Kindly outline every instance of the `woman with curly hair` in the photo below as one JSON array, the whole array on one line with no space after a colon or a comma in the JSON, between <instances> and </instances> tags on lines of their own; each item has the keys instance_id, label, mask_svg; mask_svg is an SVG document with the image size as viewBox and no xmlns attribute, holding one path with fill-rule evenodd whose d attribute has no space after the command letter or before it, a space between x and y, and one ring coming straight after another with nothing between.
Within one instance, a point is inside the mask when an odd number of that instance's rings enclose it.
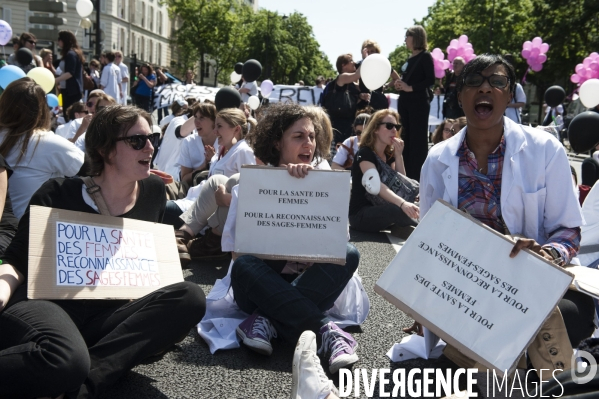
<instances>
[{"instance_id":1,"label":"woman with curly hair","mask_svg":"<svg viewBox=\"0 0 599 399\"><path fill-rule=\"evenodd\" d=\"M230 275L234 298L238 308L251 315L237 327L236 333L246 347L267 356L272 353L271 339L280 335L287 341L295 343L304 330L310 330L322 337L319 353L327 357L331 374L358 361L356 352L357 343L351 335L341 330L324 312L330 309L357 269L359 261L359 253L353 245L348 243L345 266L326 263L302 263L283 260L263 260L251 255L235 256ZM258 126L247 138L257 157L273 167L285 167L291 176L305 179L315 167L324 164L321 160L328 156L331 136L327 127L323 127L321 117L312 109L289 103L272 105ZM233 250L235 245L235 216L237 209L237 186L234 193L228 220L223 235L223 250Z\"/></svg>"}]
</instances>

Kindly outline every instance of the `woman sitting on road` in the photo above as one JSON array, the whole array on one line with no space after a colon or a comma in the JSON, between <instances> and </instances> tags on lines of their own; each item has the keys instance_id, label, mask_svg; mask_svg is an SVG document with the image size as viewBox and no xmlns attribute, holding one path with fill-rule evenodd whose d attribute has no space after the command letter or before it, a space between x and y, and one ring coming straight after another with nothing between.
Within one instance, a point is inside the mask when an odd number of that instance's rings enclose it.
<instances>
[{"instance_id":1,"label":"woman sitting on road","mask_svg":"<svg viewBox=\"0 0 599 399\"><path fill-rule=\"evenodd\" d=\"M231 272L231 283L235 300L240 309L251 315L237 327L237 334L245 346L259 353L267 355L272 354L271 338L281 336L290 342L296 342L304 330L311 330L323 338L319 353L328 356L329 371L333 373L356 362L358 358L355 352L357 344L351 335L341 330L323 313L330 309L353 275L359 264L359 254L355 247L348 243L345 267L327 263L304 264L295 262L262 260L252 255L241 256L234 261ZM318 116L310 110L295 104L273 104L255 131L250 134L248 140L258 158L270 165L287 167L289 174L297 178L309 176L313 161L319 163L328 154L331 136L323 130ZM234 218L229 218L223 237L223 249L233 250L235 243L235 227ZM234 196L230 211L236 213L238 197Z\"/></svg>"},{"instance_id":2,"label":"woman sitting on road","mask_svg":"<svg viewBox=\"0 0 599 399\"><path fill-rule=\"evenodd\" d=\"M18 230L0 264L0 372L0 397L94 397L98 397L132 368L149 357L164 351L187 336L191 328L200 321L205 311L205 297L200 287L188 281L163 287L137 300L27 300L27 284L30 222L30 215L28 207L20 221ZM50 179L32 197L29 204L94 214L100 213L157 223L161 222L165 207L165 186L160 178L150 174L150 161L153 151L150 115L138 108L118 105L105 108L92 121L87 132L86 149L92 164L93 182L100 190L90 195L81 178Z\"/></svg>"},{"instance_id":3,"label":"woman sitting on road","mask_svg":"<svg viewBox=\"0 0 599 399\"><path fill-rule=\"evenodd\" d=\"M405 175L405 171L402 154L404 146L402 141L399 137L399 131L401 127L398 123L399 116L394 110L380 110L373 115L368 123L360 141L360 148L356 155L352 168L352 186L349 213L350 226L354 229L367 232L377 232L390 228L393 234L406 239L416 225L419 214L418 206L397 195L392 189L402 184L398 182L398 174ZM362 178L366 175L366 180Z\"/></svg>"},{"instance_id":4,"label":"woman sitting on road","mask_svg":"<svg viewBox=\"0 0 599 399\"><path fill-rule=\"evenodd\" d=\"M356 135L350 137L340 144L332 161L331 168L338 170L351 170L355 155L358 152L361 135L370 119L371 115L365 113L361 113L356 116L353 125L353 130Z\"/></svg>"},{"instance_id":5,"label":"woman sitting on road","mask_svg":"<svg viewBox=\"0 0 599 399\"><path fill-rule=\"evenodd\" d=\"M514 94L516 78L512 65L499 55L482 55L467 63L457 83L458 98L467 118L467 126L454 136L432 148L422 169L421 192L421 209L423 217L438 198L442 199L502 234L520 235L509 256L514 258L521 249L526 248L559 265L567 265L578 252L580 240L580 226L583 222L580 207L572 187L572 178L566 153L563 146L553 136L532 128L515 123L503 115ZM579 292L567 291L558 304L559 311L555 310L541 328L545 333L537 335L527 350L528 357L536 370L570 369L573 349L595 331L593 322L595 311L592 298ZM449 345L444 350L445 357L440 368L475 367L475 362ZM527 367L523 361L518 367Z\"/></svg>"}]
</instances>

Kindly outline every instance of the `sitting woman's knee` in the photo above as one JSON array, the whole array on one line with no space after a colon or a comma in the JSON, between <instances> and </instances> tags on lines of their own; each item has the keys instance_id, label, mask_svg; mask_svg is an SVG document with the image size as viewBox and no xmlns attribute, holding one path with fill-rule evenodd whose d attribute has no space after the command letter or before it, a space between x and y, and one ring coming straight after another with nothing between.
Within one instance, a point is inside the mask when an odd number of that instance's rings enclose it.
<instances>
[{"instance_id":1,"label":"sitting woman's knee","mask_svg":"<svg viewBox=\"0 0 599 399\"><path fill-rule=\"evenodd\" d=\"M352 274L357 270L359 263L360 258L360 254L356 247L353 244L349 243L347 244L346 261L345 267L350 268L347 270L351 270Z\"/></svg>"}]
</instances>

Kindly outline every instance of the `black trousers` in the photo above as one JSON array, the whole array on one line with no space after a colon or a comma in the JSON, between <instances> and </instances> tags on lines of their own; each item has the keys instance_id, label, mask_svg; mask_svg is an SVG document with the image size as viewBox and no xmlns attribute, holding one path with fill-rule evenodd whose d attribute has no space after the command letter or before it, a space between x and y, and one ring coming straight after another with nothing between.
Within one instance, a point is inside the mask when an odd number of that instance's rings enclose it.
<instances>
[{"instance_id":1,"label":"black trousers","mask_svg":"<svg viewBox=\"0 0 599 399\"><path fill-rule=\"evenodd\" d=\"M418 181L420 180L420 175L422 166L427 156L428 150L428 122L430 107L428 96L425 91L422 94L412 95L401 94L398 103L398 111L401 117L402 131L401 137L404 141L405 145L403 153L404 162L407 176Z\"/></svg>"},{"instance_id":2,"label":"black trousers","mask_svg":"<svg viewBox=\"0 0 599 399\"><path fill-rule=\"evenodd\" d=\"M349 223L351 228L359 231L370 232L379 232L392 226L392 225L405 226L415 226L418 224L412 219L399 207L390 203L389 204L374 206L367 206L362 208L355 214L349 216Z\"/></svg>"},{"instance_id":3,"label":"black trousers","mask_svg":"<svg viewBox=\"0 0 599 399\"><path fill-rule=\"evenodd\" d=\"M7 307L0 315L0 397L21 398L52 397L65 393L68 398L95 398L133 367L145 359L167 349L184 338L203 317L206 307L204 293L198 285L190 282L182 282L162 288L134 301L102 301L68 300L60 301L26 300L26 285L18 287Z\"/></svg>"}]
</instances>

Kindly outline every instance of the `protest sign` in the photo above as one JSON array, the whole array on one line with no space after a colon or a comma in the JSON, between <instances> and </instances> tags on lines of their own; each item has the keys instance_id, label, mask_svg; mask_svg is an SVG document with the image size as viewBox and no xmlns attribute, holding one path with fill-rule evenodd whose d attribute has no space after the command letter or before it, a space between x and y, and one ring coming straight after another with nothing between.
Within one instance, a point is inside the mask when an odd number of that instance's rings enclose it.
<instances>
[{"instance_id":1,"label":"protest sign","mask_svg":"<svg viewBox=\"0 0 599 399\"><path fill-rule=\"evenodd\" d=\"M286 169L261 166L242 166L240 179L239 194L235 234L235 252L239 254L251 254L264 259L283 259L301 262L324 262L344 265L346 256L348 215L350 190L350 175L348 171L311 170L306 178L300 179L290 176Z\"/></svg>"},{"instance_id":2,"label":"protest sign","mask_svg":"<svg viewBox=\"0 0 599 399\"><path fill-rule=\"evenodd\" d=\"M528 250L523 250L514 258L509 258L514 242L443 201L437 201L433 206L376 283L375 291L470 358L503 374L513 370L519 357L532 341L543 324L574 279L570 273Z\"/></svg>"},{"instance_id":3,"label":"protest sign","mask_svg":"<svg viewBox=\"0 0 599 399\"><path fill-rule=\"evenodd\" d=\"M293 102L302 105L318 105L322 90L321 88L314 87L291 85L275 85L272 92L269 97L269 101L272 103L281 102ZM392 93L388 93L384 95L388 98L390 108L397 110L397 102L399 95Z\"/></svg>"},{"instance_id":4,"label":"protest sign","mask_svg":"<svg viewBox=\"0 0 599 399\"><path fill-rule=\"evenodd\" d=\"M154 87L154 108L158 109L170 106L174 102L179 99L184 100L188 97L193 97L202 102L206 99L213 101L217 92L221 88L215 87L200 86L193 84L188 84L188 85L177 83L168 84Z\"/></svg>"},{"instance_id":5,"label":"protest sign","mask_svg":"<svg viewBox=\"0 0 599 399\"><path fill-rule=\"evenodd\" d=\"M105 216L38 206L31 206L31 219L29 253L28 298L33 299L136 299L164 286L183 281L181 269L172 226L130 219Z\"/></svg>"}]
</instances>

